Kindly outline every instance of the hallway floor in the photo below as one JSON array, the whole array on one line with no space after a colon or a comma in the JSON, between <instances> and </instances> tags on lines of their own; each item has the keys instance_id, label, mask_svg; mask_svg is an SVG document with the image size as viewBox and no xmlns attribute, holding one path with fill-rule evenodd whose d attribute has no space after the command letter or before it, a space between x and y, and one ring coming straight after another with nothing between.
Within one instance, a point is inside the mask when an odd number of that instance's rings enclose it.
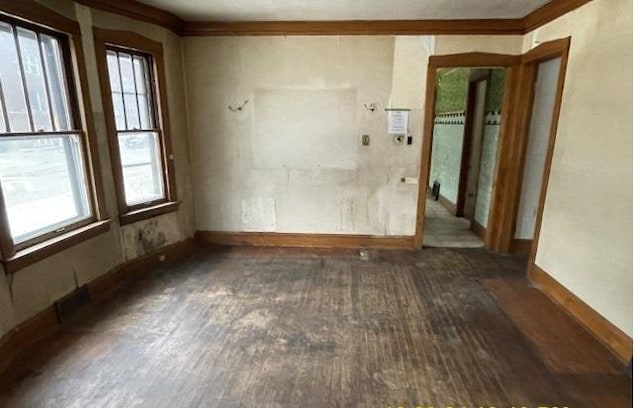
<instances>
[{"instance_id":1,"label":"hallway floor","mask_svg":"<svg viewBox=\"0 0 640 408\"><path fill-rule=\"evenodd\" d=\"M454 217L443 205L429 197L426 204L425 221L425 229L423 235L423 245L426 247L445 247L468 248L476 248L484 246L483 240L470 230L470 221L462 217Z\"/></svg>"}]
</instances>

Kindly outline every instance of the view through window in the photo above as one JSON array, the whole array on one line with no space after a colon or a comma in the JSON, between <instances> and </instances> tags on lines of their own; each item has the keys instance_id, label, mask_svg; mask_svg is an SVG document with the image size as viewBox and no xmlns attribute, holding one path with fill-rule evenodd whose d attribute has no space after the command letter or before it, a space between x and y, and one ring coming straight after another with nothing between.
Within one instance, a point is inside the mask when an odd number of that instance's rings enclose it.
<instances>
[{"instance_id":1,"label":"view through window","mask_svg":"<svg viewBox=\"0 0 640 408\"><path fill-rule=\"evenodd\" d=\"M50 233L59 233L73 225L89 221L92 213L88 195L86 170L84 166L83 155L82 135L72 111L61 39L45 31L0 22L0 181L12 238L16 245Z\"/></svg>"},{"instance_id":2,"label":"view through window","mask_svg":"<svg viewBox=\"0 0 640 408\"><path fill-rule=\"evenodd\" d=\"M157 125L157 118L153 96L151 62L148 56L118 49L107 49L108 72L114 111L124 186L125 202L130 207L148 204L165 199L165 188L161 155L160 132Z\"/></svg>"}]
</instances>

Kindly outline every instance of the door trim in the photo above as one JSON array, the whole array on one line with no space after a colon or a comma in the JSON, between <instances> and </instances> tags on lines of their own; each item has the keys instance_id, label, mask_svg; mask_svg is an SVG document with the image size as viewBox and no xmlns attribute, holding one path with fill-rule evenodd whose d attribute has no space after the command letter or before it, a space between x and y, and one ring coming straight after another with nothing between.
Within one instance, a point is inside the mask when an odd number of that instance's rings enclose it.
<instances>
[{"instance_id":1,"label":"door trim","mask_svg":"<svg viewBox=\"0 0 640 408\"><path fill-rule=\"evenodd\" d=\"M469 81L467 93L467 98L464 133L463 138L463 145L457 198L456 205L456 217L463 217L465 214L465 210L467 199L468 182L472 152L474 127L477 120L483 121L485 117L475 118L477 98L478 86L482 81L487 81L487 87L490 75L486 74ZM486 90L485 95L486 100Z\"/></svg>"},{"instance_id":2,"label":"door trim","mask_svg":"<svg viewBox=\"0 0 640 408\"><path fill-rule=\"evenodd\" d=\"M436 56L430 56L427 71L427 81L425 103L425 115L422 148L420 162L416 224L416 228L413 242L415 248L422 248L423 240L423 233L425 226L425 211L427 195L427 188L430 169L435 113L435 104L437 87L436 74L438 68L459 67L498 67L507 69L502 107L502 117L515 117L512 113L516 107L513 89L517 89L518 81L518 69L522 56L473 52L460 54ZM502 125L500 131L500 146L505 138L512 127ZM490 213L488 230L490 231L493 218L500 218ZM496 192L494 188L492 204L495 200ZM487 240L486 244L488 249L493 249ZM497 158L499 160L502 154L499 154ZM486 237L490 237L489 231Z\"/></svg>"},{"instance_id":3,"label":"door trim","mask_svg":"<svg viewBox=\"0 0 640 408\"><path fill-rule=\"evenodd\" d=\"M523 67L525 72L526 84L532 91L529 96L522 116L523 120L523 141L524 145L521 152L521 161L519 171L519 180L523 179L529 128L534 100L533 88L535 84L538 65L543 62L555 58L561 58L556 93L543 174L533 239L532 240L527 272L530 279L535 263L548 187L562 100L570 45L570 37L569 37L542 44L523 55ZM517 199L521 195L521 181L517 189ZM514 217L517 217L518 206L514 207ZM512 236L516 233L514 225Z\"/></svg>"}]
</instances>

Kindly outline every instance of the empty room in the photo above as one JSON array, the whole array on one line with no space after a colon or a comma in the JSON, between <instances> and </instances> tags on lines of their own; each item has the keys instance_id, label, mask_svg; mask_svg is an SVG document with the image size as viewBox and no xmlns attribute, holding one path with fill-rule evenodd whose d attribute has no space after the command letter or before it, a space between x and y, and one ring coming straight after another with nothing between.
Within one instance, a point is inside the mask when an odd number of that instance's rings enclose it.
<instances>
[{"instance_id":1,"label":"empty room","mask_svg":"<svg viewBox=\"0 0 640 408\"><path fill-rule=\"evenodd\" d=\"M633 0L215 0L0 0L0 407L416 407L449 408L632 407L633 398Z\"/></svg>"}]
</instances>

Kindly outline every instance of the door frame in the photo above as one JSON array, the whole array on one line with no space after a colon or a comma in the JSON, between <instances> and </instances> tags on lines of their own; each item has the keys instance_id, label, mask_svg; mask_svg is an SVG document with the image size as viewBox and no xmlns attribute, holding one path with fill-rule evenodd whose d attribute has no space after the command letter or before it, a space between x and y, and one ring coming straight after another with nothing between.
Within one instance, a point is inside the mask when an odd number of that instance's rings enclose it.
<instances>
[{"instance_id":1,"label":"door frame","mask_svg":"<svg viewBox=\"0 0 640 408\"><path fill-rule=\"evenodd\" d=\"M463 144L461 158L461 163L459 176L458 191L456 203L456 217L463 217L464 215L466 204L471 155L472 151L473 133L475 121L479 119L475 117L478 84L483 81L487 81L488 84L489 75L484 75L469 81L467 93L467 99L464 131L463 138Z\"/></svg>"},{"instance_id":2,"label":"door frame","mask_svg":"<svg viewBox=\"0 0 640 408\"><path fill-rule=\"evenodd\" d=\"M524 54L522 58L524 86L530 88L530 94L521 116L523 129L523 146L521 154L522 159L518 173L521 181L523 177L526 157L526 152L534 100L534 89L537 78L538 67L540 63L555 58L560 58L560 67L558 75L556 92L543 173L533 238L529 255L527 272L530 277L534 267L538 246L551 169L563 94L571 36L541 44ZM519 183L517 191L518 205L521 192L522 183ZM516 233L514 224L512 239ZM515 209L516 218L519 204Z\"/></svg>"},{"instance_id":3,"label":"door frame","mask_svg":"<svg viewBox=\"0 0 640 408\"><path fill-rule=\"evenodd\" d=\"M425 211L427 196L427 189L430 169L435 117L435 106L437 86L437 68L453 68L457 67L480 68L486 67L503 68L507 70L502 106L502 125L500 130L497 163L505 157L504 148L511 149L515 119L518 106L518 92L516 92L521 72L521 55L512 55L473 52L459 54L436 56L430 56L427 71L427 81L425 103L424 130L419 172L416 228L413 242L415 248L422 248L425 223ZM494 188L492 195L490 216L485 237L485 245L487 249L494 250L498 249L489 232L496 229L494 220L501 220L501 214L496 214L494 210L502 208L494 205L499 201L498 188ZM499 188L503 184L498 176L494 185Z\"/></svg>"}]
</instances>

